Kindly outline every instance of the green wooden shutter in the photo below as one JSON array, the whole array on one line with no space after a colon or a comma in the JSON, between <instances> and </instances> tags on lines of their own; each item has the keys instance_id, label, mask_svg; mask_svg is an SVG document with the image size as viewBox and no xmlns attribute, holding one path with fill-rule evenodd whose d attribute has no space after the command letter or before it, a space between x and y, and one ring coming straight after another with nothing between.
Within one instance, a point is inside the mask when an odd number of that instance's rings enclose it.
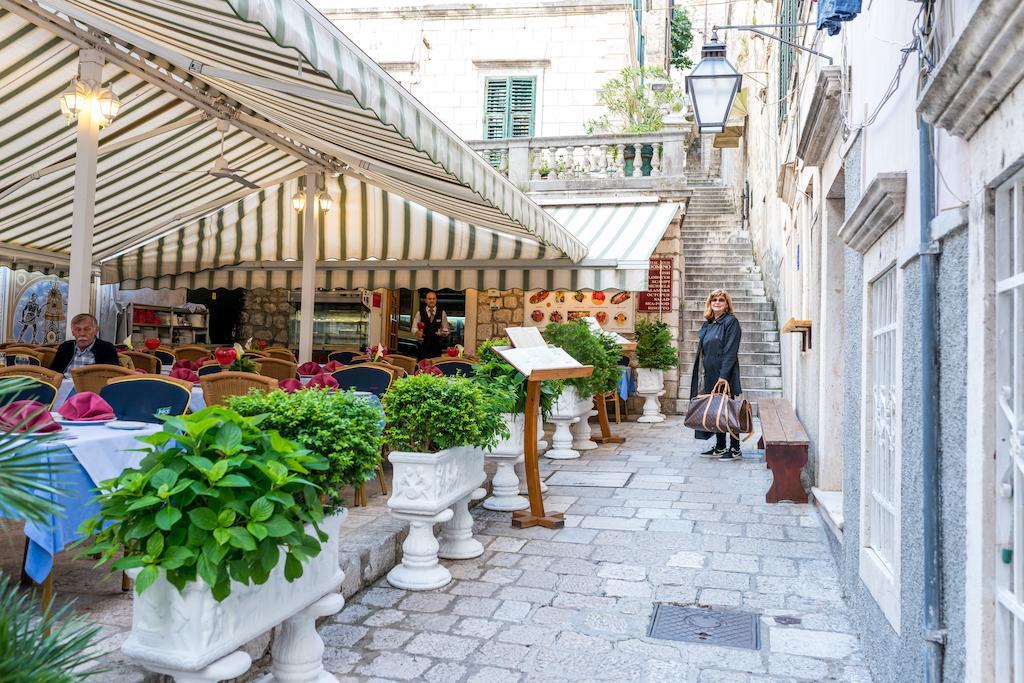
<instances>
[{"instance_id":1,"label":"green wooden shutter","mask_svg":"<svg viewBox=\"0 0 1024 683\"><path fill-rule=\"evenodd\" d=\"M779 67L778 112L778 127L782 127L788 112L788 99L792 82L792 73L796 60L796 53L793 47L783 43L780 47ZM797 28L793 25L799 20L801 0L783 0L780 17L780 36L784 41L795 42L797 35Z\"/></svg>"},{"instance_id":2,"label":"green wooden shutter","mask_svg":"<svg viewBox=\"0 0 1024 683\"><path fill-rule=\"evenodd\" d=\"M509 78L495 79L487 78L485 88L484 139L498 139L506 137L506 120L508 108L508 102Z\"/></svg>"},{"instance_id":3,"label":"green wooden shutter","mask_svg":"<svg viewBox=\"0 0 1024 683\"><path fill-rule=\"evenodd\" d=\"M528 137L534 134L536 80L532 78L510 78L510 86L509 125L507 129L509 137Z\"/></svg>"}]
</instances>

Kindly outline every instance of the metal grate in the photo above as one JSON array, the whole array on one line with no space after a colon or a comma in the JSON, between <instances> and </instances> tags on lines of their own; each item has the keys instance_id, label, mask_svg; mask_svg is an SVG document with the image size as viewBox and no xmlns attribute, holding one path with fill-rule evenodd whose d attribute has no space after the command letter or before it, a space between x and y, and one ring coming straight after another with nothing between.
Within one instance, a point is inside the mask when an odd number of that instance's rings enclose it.
<instances>
[{"instance_id":1,"label":"metal grate","mask_svg":"<svg viewBox=\"0 0 1024 683\"><path fill-rule=\"evenodd\" d=\"M708 644L757 650L760 649L759 617L757 613L737 611L723 611L712 608L690 607L666 603L656 603L648 634L652 638Z\"/></svg>"}]
</instances>

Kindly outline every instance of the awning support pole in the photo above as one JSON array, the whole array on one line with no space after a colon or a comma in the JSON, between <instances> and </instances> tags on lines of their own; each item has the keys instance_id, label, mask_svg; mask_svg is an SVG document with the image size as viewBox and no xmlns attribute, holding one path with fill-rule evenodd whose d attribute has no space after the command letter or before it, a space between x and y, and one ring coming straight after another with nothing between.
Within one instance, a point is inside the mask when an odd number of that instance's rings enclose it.
<instances>
[{"instance_id":1,"label":"awning support pole","mask_svg":"<svg viewBox=\"0 0 1024 683\"><path fill-rule=\"evenodd\" d=\"M74 184L73 209L66 327L67 337L71 337L71 319L77 314L91 312L92 285L92 253L97 173L99 123L94 117L93 106L85 106L77 116L77 139ZM92 49L82 49L79 58L79 79L91 85L97 85L101 83L104 60L100 52Z\"/></svg>"},{"instance_id":2,"label":"awning support pole","mask_svg":"<svg viewBox=\"0 0 1024 683\"><path fill-rule=\"evenodd\" d=\"M313 326L315 299L315 285L316 263L318 255L318 238L316 226L316 218L318 211L316 196L319 175L310 168L305 175L305 207L303 213L302 270L301 282L299 355L298 359L300 364L312 360Z\"/></svg>"}]
</instances>

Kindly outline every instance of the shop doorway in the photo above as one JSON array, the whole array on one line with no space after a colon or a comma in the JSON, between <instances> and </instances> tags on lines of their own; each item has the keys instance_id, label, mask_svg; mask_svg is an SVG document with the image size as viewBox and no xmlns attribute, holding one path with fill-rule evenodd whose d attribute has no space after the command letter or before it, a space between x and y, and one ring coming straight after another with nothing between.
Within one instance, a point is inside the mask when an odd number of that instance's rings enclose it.
<instances>
[{"instance_id":1,"label":"shop doorway","mask_svg":"<svg viewBox=\"0 0 1024 683\"><path fill-rule=\"evenodd\" d=\"M245 298L245 289L236 289L230 290L221 288L212 291L205 289L187 290L187 302L196 303L206 306L209 312L208 320L210 339L211 344L230 344L240 340L241 315Z\"/></svg>"}]
</instances>

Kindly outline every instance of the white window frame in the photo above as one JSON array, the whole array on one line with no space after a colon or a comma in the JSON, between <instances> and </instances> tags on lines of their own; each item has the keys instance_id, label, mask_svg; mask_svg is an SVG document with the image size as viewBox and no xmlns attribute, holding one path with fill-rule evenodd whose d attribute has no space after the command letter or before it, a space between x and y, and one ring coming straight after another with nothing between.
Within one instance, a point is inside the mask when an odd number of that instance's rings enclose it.
<instances>
[{"instance_id":1,"label":"white window frame","mask_svg":"<svg viewBox=\"0 0 1024 683\"><path fill-rule=\"evenodd\" d=\"M901 613L902 435L903 273L896 264L894 244L898 230L891 230L865 253L865 263L885 263L883 267L874 272L864 288L863 315L862 392L859 563L859 576L896 633L900 633ZM891 277L891 296L894 300L895 318L886 328L891 344L892 408L890 416L893 448L888 470L880 474L892 482L891 512L892 516L891 551L887 558L873 545L878 533L873 526L872 510L876 439L875 434L875 333L874 288L881 285L886 277Z\"/></svg>"},{"instance_id":2,"label":"white window frame","mask_svg":"<svg viewBox=\"0 0 1024 683\"><path fill-rule=\"evenodd\" d=\"M1019 173L996 191L995 281L996 303L996 392L995 549L994 568L995 626L995 680L1011 683L1024 683L1024 173ZM1007 551L1011 553L1008 564L1004 555Z\"/></svg>"}]
</instances>

